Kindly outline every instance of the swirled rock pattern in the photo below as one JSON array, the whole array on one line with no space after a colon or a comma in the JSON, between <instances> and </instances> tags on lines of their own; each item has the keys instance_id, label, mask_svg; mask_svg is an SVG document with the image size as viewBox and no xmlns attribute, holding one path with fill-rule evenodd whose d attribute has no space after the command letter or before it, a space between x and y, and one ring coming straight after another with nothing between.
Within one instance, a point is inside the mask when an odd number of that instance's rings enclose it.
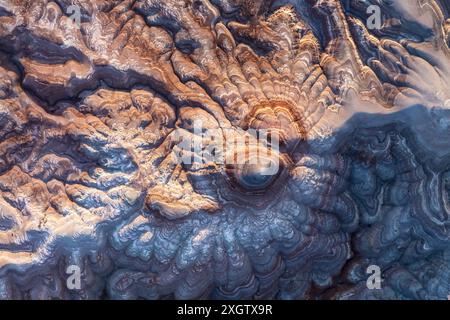
<instances>
[{"instance_id":1,"label":"swirled rock pattern","mask_svg":"<svg viewBox=\"0 0 450 320\"><path fill-rule=\"evenodd\" d=\"M450 12L449 1L305 0L0 0L0 299L382 299L446 299L450 292ZM252 132L268 130L278 135L281 148L266 154L269 163L278 163L277 172L268 177L261 172L266 169L246 163L233 166L212 160L193 164L179 162L179 138L204 139L195 127L198 120L218 141L246 138L227 158L259 152L261 147L252 143ZM381 289L369 289L367 266L379 266L382 276ZM80 267L82 287L74 289L67 286L68 266ZM372 8L379 9L381 24L377 29L367 26Z\"/></svg>"}]
</instances>

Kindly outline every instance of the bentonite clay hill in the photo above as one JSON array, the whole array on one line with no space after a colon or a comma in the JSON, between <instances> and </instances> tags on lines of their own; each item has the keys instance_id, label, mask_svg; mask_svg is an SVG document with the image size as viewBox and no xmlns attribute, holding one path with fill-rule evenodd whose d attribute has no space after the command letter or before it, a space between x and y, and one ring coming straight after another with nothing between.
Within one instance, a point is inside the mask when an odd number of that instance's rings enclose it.
<instances>
[{"instance_id":1,"label":"bentonite clay hill","mask_svg":"<svg viewBox=\"0 0 450 320\"><path fill-rule=\"evenodd\" d=\"M250 299L446 299L450 292L450 1L306 0L54 0L0 0L0 299L137 299L194 299L199 298ZM369 283L370 270L380 270L383 281ZM68 277L79 268L81 280L68 283ZM187 140L201 148L181 147Z\"/></svg>"}]
</instances>

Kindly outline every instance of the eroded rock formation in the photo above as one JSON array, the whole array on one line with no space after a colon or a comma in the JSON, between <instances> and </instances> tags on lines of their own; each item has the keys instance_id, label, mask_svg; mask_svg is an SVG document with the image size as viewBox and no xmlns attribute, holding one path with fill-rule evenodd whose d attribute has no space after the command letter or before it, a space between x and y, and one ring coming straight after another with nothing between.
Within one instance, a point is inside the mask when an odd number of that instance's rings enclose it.
<instances>
[{"instance_id":1,"label":"eroded rock formation","mask_svg":"<svg viewBox=\"0 0 450 320\"><path fill-rule=\"evenodd\" d=\"M431 1L243 0L0 0L0 297L26 299L168 298L335 299L446 299L450 292L450 9L448 1ZM245 162L237 165L208 161L192 164L180 163L177 147L180 137L202 139L194 124L198 120L206 130L214 130L216 140L248 139L225 157L258 153L262 147L252 143L251 132L268 129L279 137L280 148L267 153L267 162L279 164L275 173L265 176L263 167ZM371 290L366 285L368 265L380 266L383 277L381 289ZM70 290L66 285L68 265L81 267L81 290ZM382 25L375 29L367 27L368 9L372 4L381 10Z\"/></svg>"}]
</instances>

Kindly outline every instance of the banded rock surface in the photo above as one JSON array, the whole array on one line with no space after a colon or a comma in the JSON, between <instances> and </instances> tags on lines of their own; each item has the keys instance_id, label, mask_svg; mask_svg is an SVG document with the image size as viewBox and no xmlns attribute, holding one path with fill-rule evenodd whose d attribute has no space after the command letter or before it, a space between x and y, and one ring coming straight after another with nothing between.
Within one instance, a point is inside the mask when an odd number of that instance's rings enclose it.
<instances>
[{"instance_id":1,"label":"banded rock surface","mask_svg":"<svg viewBox=\"0 0 450 320\"><path fill-rule=\"evenodd\" d=\"M111 0L0 0L0 298L5 299L121 299L196 298L257 299L446 299L450 291L450 38L448 1L306 0ZM179 137L202 141L204 147L232 140L247 141L224 153L227 160L246 154L250 158L239 164L203 160L193 164L180 162ZM265 153L268 162L279 164L275 173L266 176L264 167L250 162L251 156L269 148L253 143L258 130L268 130L279 137L280 148ZM372 264L381 267L383 280L381 290L368 290L366 268ZM68 265L82 268L81 290L70 290L66 284ZM367 28L368 9L372 4L381 9L382 25L377 29ZM195 121L216 134L205 141L203 131L196 130ZM198 159L197 152L183 154ZM74 17L79 12L79 25Z\"/></svg>"}]
</instances>

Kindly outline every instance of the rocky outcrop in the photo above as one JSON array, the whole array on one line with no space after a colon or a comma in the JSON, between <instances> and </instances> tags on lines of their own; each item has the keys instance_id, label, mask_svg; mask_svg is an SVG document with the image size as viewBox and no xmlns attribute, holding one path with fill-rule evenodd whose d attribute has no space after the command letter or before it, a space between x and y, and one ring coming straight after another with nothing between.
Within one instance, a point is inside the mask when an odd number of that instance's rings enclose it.
<instances>
[{"instance_id":1,"label":"rocky outcrop","mask_svg":"<svg viewBox=\"0 0 450 320\"><path fill-rule=\"evenodd\" d=\"M389 2L320 0L275 1L205 0L116 0L36 1L0 0L0 298L5 299L110 299L207 298L234 299L446 299L450 291L450 89L449 9L445 1L433 0L424 5L418 0ZM368 266L378 265L383 277L381 289L370 290L366 285ZM81 272L81 288L67 287L68 266L77 266ZM370 9L379 10L381 26L372 29Z\"/></svg>"}]
</instances>

